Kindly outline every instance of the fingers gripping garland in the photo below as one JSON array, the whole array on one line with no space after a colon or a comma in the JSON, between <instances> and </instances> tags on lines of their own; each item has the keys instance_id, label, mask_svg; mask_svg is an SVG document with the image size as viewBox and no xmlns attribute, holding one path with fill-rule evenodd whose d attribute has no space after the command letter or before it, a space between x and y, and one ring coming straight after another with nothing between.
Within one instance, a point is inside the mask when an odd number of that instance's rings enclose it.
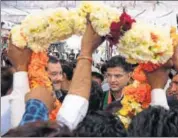
<instances>
[{"instance_id":1,"label":"fingers gripping garland","mask_svg":"<svg viewBox=\"0 0 178 138\"><path fill-rule=\"evenodd\" d=\"M172 41L171 35L175 39L177 38L173 34L174 30L170 36L170 29L160 27L146 24L142 22L139 22L133 19L125 12L119 14L118 10L110 7L106 5L101 2L84 2L75 10L68 10L64 8L52 9L48 9L39 13L30 15L25 18L20 25L15 26L11 31L13 44L21 48L28 47L33 51L31 62L28 69L30 83L31 89L40 85L52 89L51 83L45 70L45 66L47 65L48 58L46 52L47 49L51 43L67 39L74 34L79 35L83 35L85 31L87 21L86 17L89 13L89 19L95 31L101 36L103 36L110 42L111 46L113 45L117 46L119 52L122 56L126 58L129 63L139 63L139 67L135 70L133 75L134 83L128 86L123 90L124 98L122 101L123 106L121 110L117 112L123 122L128 117L134 115L138 112L147 107L150 101L150 87L147 83L144 75L143 70L152 71L168 61L172 57L173 53L173 45L175 45L177 41L174 40L172 45ZM50 118L54 120L56 119L56 115L60 107L61 103L56 102L56 109L50 114ZM127 127L128 123L125 123Z\"/></svg>"}]
</instances>

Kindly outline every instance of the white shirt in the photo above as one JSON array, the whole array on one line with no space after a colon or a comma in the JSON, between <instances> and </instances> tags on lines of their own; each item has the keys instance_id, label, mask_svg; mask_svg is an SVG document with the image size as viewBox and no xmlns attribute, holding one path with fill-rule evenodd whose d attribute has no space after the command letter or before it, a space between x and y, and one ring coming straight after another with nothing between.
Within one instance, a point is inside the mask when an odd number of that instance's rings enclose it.
<instances>
[{"instance_id":1,"label":"white shirt","mask_svg":"<svg viewBox=\"0 0 178 138\"><path fill-rule=\"evenodd\" d=\"M153 106L161 106L167 109L169 109L169 108L166 95L166 91L165 91L162 89L153 89L151 92L151 101L150 105Z\"/></svg>"},{"instance_id":2,"label":"white shirt","mask_svg":"<svg viewBox=\"0 0 178 138\"><path fill-rule=\"evenodd\" d=\"M5 134L9 129L13 128L18 126L20 122L25 111L25 100L24 98L26 93L30 90L29 85L28 76L27 72L17 72L13 74L13 90L11 94L7 96L1 97L1 135ZM4 122L7 122L5 125Z\"/></svg>"},{"instance_id":3,"label":"white shirt","mask_svg":"<svg viewBox=\"0 0 178 138\"><path fill-rule=\"evenodd\" d=\"M57 117L57 121L59 121L59 124L62 123L66 125L70 130L74 130L81 121L83 120L87 113L89 104L88 100L80 96L71 94L68 94L65 98L59 111L58 112Z\"/></svg>"}]
</instances>

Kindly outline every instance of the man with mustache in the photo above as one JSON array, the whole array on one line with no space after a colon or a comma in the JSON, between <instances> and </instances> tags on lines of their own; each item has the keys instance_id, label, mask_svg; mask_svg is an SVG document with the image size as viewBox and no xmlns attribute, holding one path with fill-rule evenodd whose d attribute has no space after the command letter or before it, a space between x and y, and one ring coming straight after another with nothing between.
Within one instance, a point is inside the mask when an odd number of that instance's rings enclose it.
<instances>
[{"instance_id":1,"label":"man with mustache","mask_svg":"<svg viewBox=\"0 0 178 138\"><path fill-rule=\"evenodd\" d=\"M132 72L133 70L133 66L131 64L127 63L123 57L119 56L114 56L108 61L106 65L107 69L106 76L110 89L110 90L105 92L103 97L104 99L103 107L104 109L110 104L115 101L120 101L123 97L122 93L122 89L130 83L131 79Z\"/></svg>"},{"instance_id":2,"label":"man with mustache","mask_svg":"<svg viewBox=\"0 0 178 138\"><path fill-rule=\"evenodd\" d=\"M58 99L61 103L66 95L66 92L65 94L62 90L61 92L61 87L63 79L63 73L61 65L59 59L55 58L57 57L49 56L48 64L46 69L48 73L48 75L51 81L53 86L53 90L55 91L57 99Z\"/></svg>"}]
</instances>

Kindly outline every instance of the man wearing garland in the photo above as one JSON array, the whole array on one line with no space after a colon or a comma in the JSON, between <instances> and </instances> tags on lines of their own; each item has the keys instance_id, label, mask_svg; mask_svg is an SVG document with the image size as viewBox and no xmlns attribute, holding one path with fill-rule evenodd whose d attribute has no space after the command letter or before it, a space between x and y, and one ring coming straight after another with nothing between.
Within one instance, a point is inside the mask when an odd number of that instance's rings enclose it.
<instances>
[{"instance_id":1,"label":"man wearing garland","mask_svg":"<svg viewBox=\"0 0 178 138\"><path fill-rule=\"evenodd\" d=\"M106 106L114 101L120 101L123 97L122 93L122 89L126 86L131 82L131 76L133 69L132 65L127 63L124 58L123 58L119 56L114 56L108 61L106 67L107 65L107 72L106 74L108 83L109 83L110 90L105 92L103 97L104 99L103 108L105 109Z\"/></svg>"}]
</instances>

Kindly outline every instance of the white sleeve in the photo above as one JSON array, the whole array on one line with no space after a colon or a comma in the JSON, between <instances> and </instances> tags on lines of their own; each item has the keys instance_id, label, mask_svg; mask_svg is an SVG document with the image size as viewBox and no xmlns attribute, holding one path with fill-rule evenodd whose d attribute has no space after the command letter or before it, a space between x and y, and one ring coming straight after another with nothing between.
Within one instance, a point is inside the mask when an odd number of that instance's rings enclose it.
<instances>
[{"instance_id":1,"label":"white sleeve","mask_svg":"<svg viewBox=\"0 0 178 138\"><path fill-rule=\"evenodd\" d=\"M68 126L70 130L74 130L81 121L83 120L87 113L89 104L88 100L80 96L71 94L68 94L65 98L59 111L57 115L57 121L60 123L58 124L62 123L67 126Z\"/></svg>"},{"instance_id":2,"label":"white sleeve","mask_svg":"<svg viewBox=\"0 0 178 138\"><path fill-rule=\"evenodd\" d=\"M13 80L13 90L11 96L10 102L11 110L11 127L13 128L18 126L22 118L25 111L25 98L24 98L26 93L30 91L29 84L28 76L27 72L16 72L18 73L14 73Z\"/></svg>"},{"instance_id":3,"label":"white sleeve","mask_svg":"<svg viewBox=\"0 0 178 138\"><path fill-rule=\"evenodd\" d=\"M22 72L17 72L13 74L13 90L12 94L17 95L23 95L23 96L30 90L29 86L28 73L26 72L20 71Z\"/></svg>"},{"instance_id":4,"label":"white sleeve","mask_svg":"<svg viewBox=\"0 0 178 138\"><path fill-rule=\"evenodd\" d=\"M9 95L1 97L1 136L8 132L11 128L10 123L10 106L9 99Z\"/></svg>"},{"instance_id":5,"label":"white sleeve","mask_svg":"<svg viewBox=\"0 0 178 138\"><path fill-rule=\"evenodd\" d=\"M167 100L166 93L163 89L153 89L151 92L151 104L149 105L154 106L161 106L167 109L169 109L169 108Z\"/></svg>"}]
</instances>

